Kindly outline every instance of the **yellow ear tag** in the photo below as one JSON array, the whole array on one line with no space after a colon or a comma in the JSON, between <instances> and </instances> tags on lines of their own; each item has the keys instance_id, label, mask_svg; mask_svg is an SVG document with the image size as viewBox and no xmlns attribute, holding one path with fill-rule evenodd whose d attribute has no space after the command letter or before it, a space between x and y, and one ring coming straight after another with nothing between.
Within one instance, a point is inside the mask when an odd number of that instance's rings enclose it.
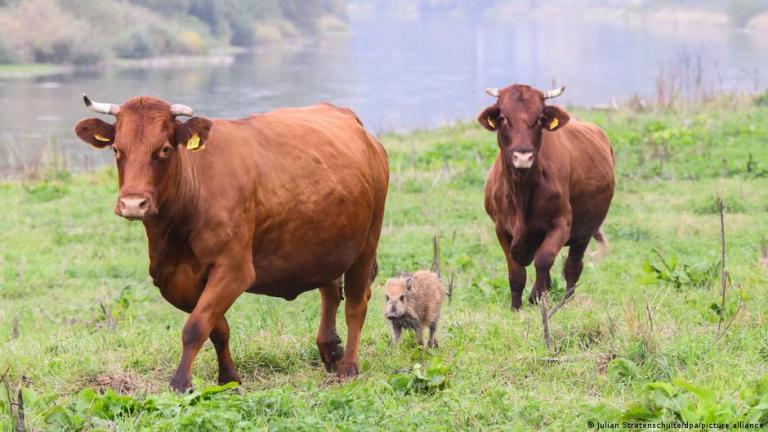
<instances>
[{"instance_id":1,"label":"yellow ear tag","mask_svg":"<svg viewBox=\"0 0 768 432\"><path fill-rule=\"evenodd\" d=\"M553 118L553 119L550 124L549 127L550 130L554 130L559 125L559 121L557 118Z\"/></svg>"},{"instance_id":2,"label":"yellow ear tag","mask_svg":"<svg viewBox=\"0 0 768 432\"><path fill-rule=\"evenodd\" d=\"M496 127L495 123L494 122L490 116L488 118L487 116L487 121L490 126L495 129Z\"/></svg>"},{"instance_id":3,"label":"yellow ear tag","mask_svg":"<svg viewBox=\"0 0 768 432\"><path fill-rule=\"evenodd\" d=\"M196 151L202 150L206 147L200 145L200 137L196 134L194 134L188 141L186 145L187 150Z\"/></svg>"},{"instance_id":4,"label":"yellow ear tag","mask_svg":"<svg viewBox=\"0 0 768 432\"><path fill-rule=\"evenodd\" d=\"M110 139L98 134L97 134L93 136L95 137L94 138L99 141L104 142L108 142L112 141Z\"/></svg>"}]
</instances>

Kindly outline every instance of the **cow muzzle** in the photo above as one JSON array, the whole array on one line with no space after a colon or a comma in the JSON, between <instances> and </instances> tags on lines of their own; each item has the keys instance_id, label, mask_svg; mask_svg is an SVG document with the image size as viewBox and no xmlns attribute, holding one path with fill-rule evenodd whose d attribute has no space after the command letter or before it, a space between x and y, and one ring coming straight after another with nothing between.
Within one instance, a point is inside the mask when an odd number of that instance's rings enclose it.
<instances>
[{"instance_id":1,"label":"cow muzzle","mask_svg":"<svg viewBox=\"0 0 768 432\"><path fill-rule=\"evenodd\" d=\"M128 195L119 197L115 211L117 215L130 220L142 220L157 213L157 210L151 198L147 193L143 195Z\"/></svg>"},{"instance_id":2,"label":"cow muzzle","mask_svg":"<svg viewBox=\"0 0 768 432\"><path fill-rule=\"evenodd\" d=\"M534 152L512 152L512 164L514 168L519 169L529 169L533 165L534 159Z\"/></svg>"}]
</instances>

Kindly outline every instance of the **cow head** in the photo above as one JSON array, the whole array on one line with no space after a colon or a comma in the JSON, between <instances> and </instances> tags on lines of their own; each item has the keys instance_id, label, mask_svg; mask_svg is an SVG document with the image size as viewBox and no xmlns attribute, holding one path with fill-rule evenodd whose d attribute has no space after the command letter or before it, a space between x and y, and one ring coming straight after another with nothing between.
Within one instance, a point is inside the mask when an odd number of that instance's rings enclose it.
<instances>
[{"instance_id":1,"label":"cow head","mask_svg":"<svg viewBox=\"0 0 768 432\"><path fill-rule=\"evenodd\" d=\"M134 97L122 105L92 102L84 93L83 98L87 107L94 112L115 116L114 124L95 118L81 120L74 129L79 138L99 149L110 147L114 152L119 178L119 195L115 209L115 214L131 220L146 219L158 214L165 200L171 198L181 169L181 152L203 149L213 123L209 119L193 117L183 124L177 120L176 116L193 116L193 109L183 105L171 105L159 99L148 97Z\"/></svg>"},{"instance_id":2,"label":"cow head","mask_svg":"<svg viewBox=\"0 0 768 432\"><path fill-rule=\"evenodd\" d=\"M536 165L538 152L540 148L542 133L554 133L568 123L569 117L565 111L555 106L549 106L544 103L546 99L557 97L564 91L564 87L544 92L526 85L515 84L502 89L494 88L486 89L487 94L497 99L495 104L488 107L480 113L477 120L484 128L497 133L497 141L501 151L505 168L510 172L518 176L525 175Z\"/></svg>"}]
</instances>

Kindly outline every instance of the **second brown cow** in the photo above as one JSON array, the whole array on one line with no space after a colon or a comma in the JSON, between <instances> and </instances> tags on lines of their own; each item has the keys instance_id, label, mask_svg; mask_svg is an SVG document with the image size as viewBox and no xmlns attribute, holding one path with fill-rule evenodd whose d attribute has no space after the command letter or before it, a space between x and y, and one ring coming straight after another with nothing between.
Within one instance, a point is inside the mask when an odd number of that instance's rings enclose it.
<instances>
[{"instance_id":1,"label":"second brown cow","mask_svg":"<svg viewBox=\"0 0 768 432\"><path fill-rule=\"evenodd\" d=\"M515 84L502 89L486 89L487 93L498 100L479 114L478 121L483 127L496 133L500 151L490 171L485 190L485 209L495 224L496 233L507 260L513 309L520 309L526 280L526 266L534 262L536 279L528 300L534 304L551 285L550 270L560 250L565 246L570 246L564 268L568 296L572 293L583 269L583 256L593 236L604 247L605 241L600 229L609 209L614 191L614 157L610 143L603 131L596 125L575 120L559 107L546 105L545 100L561 95L564 88L543 92L526 85Z\"/></svg>"},{"instance_id":2,"label":"second brown cow","mask_svg":"<svg viewBox=\"0 0 768 432\"><path fill-rule=\"evenodd\" d=\"M344 378L358 374L358 354L388 187L388 163L384 148L365 130L351 110L324 104L303 108L279 110L238 120L210 119L195 116L183 123L176 118L194 115L191 108L148 97L134 97L122 105L95 103L85 97L86 105L95 112L116 116L115 124L95 118L79 121L75 132L83 140L98 148L111 147L115 154L120 188L115 212L125 218L142 221L147 232L151 277L165 299L189 315L182 333L183 352L170 386L180 392L191 387L192 363L208 337L216 347L220 382L240 381L229 351L229 327L224 314L241 294L248 292L292 299L304 291L321 288L322 314L316 341L324 364ZM345 311L348 334L345 350L336 332L336 313L341 297L339 278L344 274Z\"/></svg>"}]
</instances>

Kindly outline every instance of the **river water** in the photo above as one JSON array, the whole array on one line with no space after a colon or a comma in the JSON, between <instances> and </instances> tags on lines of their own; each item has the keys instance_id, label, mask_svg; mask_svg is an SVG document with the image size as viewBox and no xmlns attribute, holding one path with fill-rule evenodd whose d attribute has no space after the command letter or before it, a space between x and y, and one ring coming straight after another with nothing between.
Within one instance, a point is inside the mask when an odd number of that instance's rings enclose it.
<instances>
[{"instance_id":1,"label":"river water","mask_svg":"<svg viewBox=\"0 0 768 432\"><path fill-rule=\"evenodd\" d=\"M768 37L761 33L714 28L648 26L606 22L587 22L562 18L500 22L482 18L434 18L417 22L369 17L352 18L348 35L295 44L267 47L236 56L230 64L205 64L185 67L116 69L77 72L40 78L0 80L0 176L17 175L22 166L33 166L54 155L63 155L70 169L88 168L110 161L110 152L97 152L75 138L72 129L78 119L90 116L79 95L85 90L94 100L119 103L134 95L150 95L194 107L199 115L214 117L239 117L284 106L298 106L325 100L353 108L371 131L400 131L438 126L471 118L491 101L482 89L517 82L544 88L556 83L568 86L558 104L598 105L639 95L652 101L661 65L671 65L683 50L702 63L705 85L724 90L733 89L751 90L768 80Z\"/></svg>"}]
</instances>

